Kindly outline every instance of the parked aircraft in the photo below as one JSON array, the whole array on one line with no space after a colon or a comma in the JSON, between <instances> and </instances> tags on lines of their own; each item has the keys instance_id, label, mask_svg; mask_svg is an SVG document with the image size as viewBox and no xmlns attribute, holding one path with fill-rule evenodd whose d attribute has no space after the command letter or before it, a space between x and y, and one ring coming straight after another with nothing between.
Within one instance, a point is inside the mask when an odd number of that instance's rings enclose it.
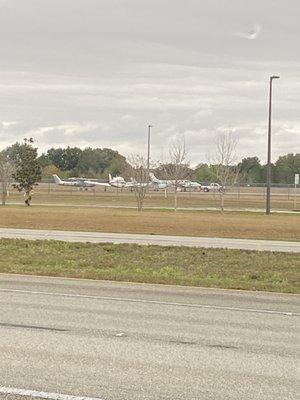
<instances>
[{"instance_id":1,"label":"parked aircraft","mask_svg":"<svg viewBox=\"0 0 300 400\"><path fill-rule=\"evenodd\" d=\"M150 179L150 183L153 188L158 190L161 189L165 189L168 187L174 186L174 181L170 180L161 180L155 177L156 176L152 173L149 174Z\"/></svg>"},{"instance_id":2,"label":"parked aircraft","mask_svg":"<svg viewBox=\"0 0 300 400\"><path fill-rule=\"evenodd\" d=\"M148 174L150 175L151 186L158 190L159 189L165 189L168 187L172 187L176 186L179 190L180 188L187 189L187 188L192 189L200 190L201 186L201 184L197 182L188 180L177 180L179 181L171 180L161 180L155 177L156 176L152 173Z\"/></svg>"},{"instance_id":3,"label":"parked aircraft","mask_svg":"<svg viewBox=\"0 0 300 400\"><path fill-rule=\"evenodd\" d=\"M110 187L110 183L106 183L98 182L98 181L85 178L80 178L74 177L76 178L70 178L67 180L61 180L58 175L53 175L54 180L57 185L68 186L73 186L78 187L82 189L86 189L90 187L100 186L105 187Z\"/></svg>"},{"instance_id":4,"label":"parked aircraft","mask_svg":"<svg viewBox=\"0 0 300 400\"><path fill-rule=\"evenodd\" d=\"M139 186L140 187L144 187L148 185L148 183L140 183L131 178L131 180L126 182L124 178L120 176L114 177L111 176L111 174L109 174L109 184L114 187L121 188L131 188Z\"/></svg>"},{"instance_id":5,"label":"parked aircraft","mask_svg":"<svg viewBox=\"0 0 300 400\"><path fill-rule=\"evenodd\" d=\"M124 187L128 188L141 187L145 187L149 185L149 183L145 182L138 182L132 178L131 179L130 181L126 182L126 186Z\"/></svg>"},{"instance_id":6,"label":"parked aircraft","mask_svg":"<svg viewBox=\"0 0 300 400\"><path fill-rule=\"evenodd\" d=\"M112 177L110 173L109 175L109 182L110 186L117 187L117 188L121 188L126 187L126 182L124 178L120 176Z\"/></svg>"}]
</instances>

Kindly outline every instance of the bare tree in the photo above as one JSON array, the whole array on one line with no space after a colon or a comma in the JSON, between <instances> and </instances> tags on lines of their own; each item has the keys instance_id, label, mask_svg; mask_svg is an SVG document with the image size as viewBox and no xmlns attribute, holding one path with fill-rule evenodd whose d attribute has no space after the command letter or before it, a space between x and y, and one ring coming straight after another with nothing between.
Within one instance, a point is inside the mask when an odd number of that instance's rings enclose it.
<instances>
[{"instance_id":1,"label":"bare tree","mask_svg":"<svg viewBox=\"0 0 300 400\"><path fill-rule=\"evenodd\" d=\"M174 211L177 212L177 198L178 190L183 182L189 177L190 170L189 169L189 163L187 159L187 152L185 144L185 140L184 136L180 137L176 137L171 144L169 152L169 163L163 165L163 167L165 174L169 180L174 190Z\"/></svg>"},{"instance_id":2,"label":"bare tree","mask_svg":"<svg viewBox=\"0 0 300 400\"><path fill-rule=\"evenodd\" d=\"M9 188L12 181L12 176L14 172L14 167L12 163L9 159L5 154L0 154L0 172L1 192L1 197L2 205L6 205L6 200L8 193Z\"/></svg>"},{"instance_id":3,"label":"bare tree","mask_svg":"<svg viewBox=\"0 0 300 400\"><path fill-rule=\"evenodd\" d=\"M148 171L147 164L147 159L140 155L131 155L129 158L129 166L128 175L130 176L131 180L128 185L134 193L137 203L137 207L138 211L142 211L143 209L144 200L148 191L149 181Z\"/></svg>"},{"instance_id":4,"label":"bare tree","mask_svg":"<svg viewBox=\"0 0 300 400\"><path fill-rule=\"evenodd\" d=\"M221 185L219 192L221 200L221 210L223 213L224 208L226 189L231 186L233 186L238 182L240 174L239 172L239 168L235 165L236 161L236 153L237 139L232 136L231 132L226 133L218 137L216 144L215 151L212 158L210 162L212 165L212 172L215 177L216 181Z\"/></svg>"}]
</instances>

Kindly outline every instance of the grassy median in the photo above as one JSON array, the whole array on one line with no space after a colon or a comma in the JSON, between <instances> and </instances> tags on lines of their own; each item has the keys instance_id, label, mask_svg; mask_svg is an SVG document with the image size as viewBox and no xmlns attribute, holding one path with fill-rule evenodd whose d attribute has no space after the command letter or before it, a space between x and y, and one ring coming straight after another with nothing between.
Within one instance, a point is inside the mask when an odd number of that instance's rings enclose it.
<instances>
[{"instance_id":1,"label":"grassy median","mask_svg":"<svg viewBox=\"0 0 300 400\"><path fill-rule=\"evenodd\" d=\"M179 247L142 246L131 244L106 244L72 243L57 241L31 241L12 239L1 239L0 244L0 272L5 273L35 274L39 275L125 281L226 288L300 293L300 254L295 254L216 249L206 249Z\"/></svg>"}]
</instances>

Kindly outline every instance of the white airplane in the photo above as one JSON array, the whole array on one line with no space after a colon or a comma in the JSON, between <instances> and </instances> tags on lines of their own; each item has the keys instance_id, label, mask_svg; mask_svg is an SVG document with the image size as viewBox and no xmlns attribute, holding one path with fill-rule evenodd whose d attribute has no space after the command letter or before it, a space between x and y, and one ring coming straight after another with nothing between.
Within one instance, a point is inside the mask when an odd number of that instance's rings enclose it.
<instances>
[{"instance_id":1,"label":"white airplane","mask_svg":"<svg viewBox=\"0 0 300 400\"><path fill-rule=\"evenodd\" d=\"M166 189L167 187L174 186L174 181L170 180L161 180L155 177L156 176L152 173L149 174L150 180L150 182L151 186L158 190L159 189Z\"/></svg>"},{"instance_id":2,"label":"white airplane","mask_svg":"<svg viewBox=\"0 0 300 400\"><path fill-rule=\"evenodd\" d=\"M131 188L131 189L135 187L145 187L149 184L147 183L142 183L138 182L132 178L131 179L131 180L126 182L124 178L120 176L114 177L111 176L111 174L109 174L109 184L114 187L121 188Z\"/></svg>"},{"instance_id":3,"label":"white airplane","mask_svg":"<svg viewBox=\"0 0 300 400\"><path fill-rule=\"evenodd\" d=\"M123 177L120 176L112 177L110 173L109 175L109 185L114 187L121 188L126 187L126 182Z\"/></svg>"},{"instance_id":4,"label":"white airplane","mask_svg":"<svg viewBox=\"0 0 300 400\"><path fill-rule=\"evenodd\" d=\"M67 180L61 180L58 175L54 174L53 176L54 180L57 185L68 186L73 186L78 187L82 189L86 189L90 187L100 186L109 187L110 187L110 183L105 183L99 182L95 180L91 180L86 178L71 178Z\"/></svg>"},{"instance_id":5,"label":"white airplane","mask_svg":"<svg viewBox=\"0 0 300 400\"><path fill-rule=\"evenodd\" d=\"M127 182L126 181L126 186L124 186L128 188L141 187L145 187L149 185L149 183L143 182L137 182L135 179L131 178L131 180Z\"/></svg>"},{"instance_id":6,"label":"white airplane","mask_svg":"<svg viewBox=\"0 0 300 400\"><path fill-rule=\"evenodd\" d=\"M154 173L150 173L150 178L151 184L154 188L159 189L165 189L168 187L177 186L177 188L181 188L185 189L189 188L194 189L199 189L200 191L201 185L201 184L197 182L193 181L185 180L178 180L177 182L174 180L161 180L155 177Z\"/></svg>"}]
</instances>

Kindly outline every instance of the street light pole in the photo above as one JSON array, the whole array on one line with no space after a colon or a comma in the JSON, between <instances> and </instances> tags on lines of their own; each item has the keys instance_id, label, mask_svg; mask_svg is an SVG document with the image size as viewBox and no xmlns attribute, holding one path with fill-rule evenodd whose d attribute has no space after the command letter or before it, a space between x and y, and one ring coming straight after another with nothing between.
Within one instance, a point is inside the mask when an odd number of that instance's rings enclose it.
<instances>
[{"instance_id":1,"label":"street light pole","mask_svg":"<svg viewBox=\"0 0 300 400\"><path fill-rule=\"evenodd\" d=\"M271 128L272 106L272 84L274 79L279 79L279 76L271 76L270 78L269 95L269 104L268 125L268 140L267 161L267 180L266 201L266 215L269 215L271 207L270 208L271 182Z\"/></svg>"},{"instance_id":2,"label":"street light pole","mask_svg":"<svg viewBox=\"0 0 300 400\"><path fill-rule=\"evenodd\" d=\"M152 125L148 125L148 139L147 156L147 173L148 179L149 181L150 167L150 146L151 132L151 128L153 127Z\"/></svg>"}]
</instances>

